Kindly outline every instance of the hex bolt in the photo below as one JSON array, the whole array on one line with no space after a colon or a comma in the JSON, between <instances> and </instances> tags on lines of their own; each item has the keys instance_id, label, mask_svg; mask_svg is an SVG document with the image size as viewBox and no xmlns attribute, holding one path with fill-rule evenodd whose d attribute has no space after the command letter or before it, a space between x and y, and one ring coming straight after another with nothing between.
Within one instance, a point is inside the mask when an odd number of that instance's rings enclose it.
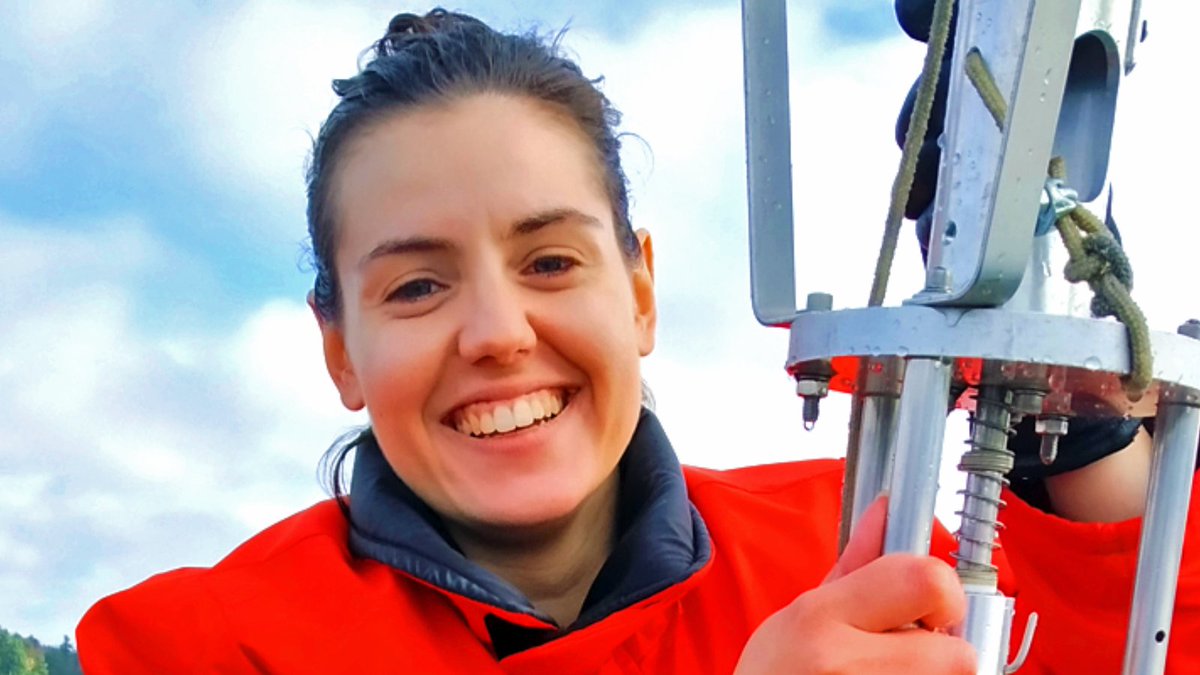
<instances>
[{"instance_id":1,"label":"hex bolt","mask_svg":"<svg viewBox=\"0 0 1200 675\"><path fill-rule=\"evenodd\" d=\"M1045 416L1038 418L1035 424L1035 430L1041 437L1041 442L1039 452L1040 459L1043 464L1049 466L1055 462L1057 455L1059 438L1067 434L1069 427L1069 419L1062 416Z\"/></svg>"},{"instance_id":2,"label":"hex bolt","mask_svg":"<svg viewBox=\"0 0 1200 675\"><path fill-rule=\"evenodd\" d=\"M1045 392L1036 390L1025 389L1023 390L1014 390L1011 408L1015 417L1022 417L1026 415L1040 415L1043 409L1046 396Z\"/></svg>"},{"instance_id":3,"label":"hex bolt","mask_svg":"<svg viewBox=\"0 0 1200 675\"><path fill-rule=\"evenodd\" d=\"M820 402L828 393L829 381L823 378L801 377L797 379L797 395L803 398L803 412L802 412L804 428L811 431L815 427L819 414Z\"/></svg>"}]
</instances>

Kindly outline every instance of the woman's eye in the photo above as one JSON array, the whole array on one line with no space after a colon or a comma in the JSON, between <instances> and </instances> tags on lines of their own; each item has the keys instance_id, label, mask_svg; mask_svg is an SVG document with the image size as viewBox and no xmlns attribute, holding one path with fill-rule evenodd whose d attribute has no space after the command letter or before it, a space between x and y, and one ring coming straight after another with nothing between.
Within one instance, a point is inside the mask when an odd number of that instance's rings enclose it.
<instances>
[{"instance_id":1,"label":"woman's eye","mask_svg":"<svg viewBox=\"0 0 1200 675\"><path fill-rule=\"evenodd\" d=\"M390 302L405 302L410 303L422 300L446 288L443 284L428 278L423 278L407 282L390 293L386 300Z\"/></svg>"},{"instance_id":2,"label":"woman's eye","mask_svg":"<svg viewBox=\"0 0 1200 675\"><path fill-rule=\"evenodd\" d=\"M530 264L528 269L534 274L550 276L565 273L577 265L576 261L570 258L563 256L544 256L536 259Z\"/></svg>"}]
</instances>

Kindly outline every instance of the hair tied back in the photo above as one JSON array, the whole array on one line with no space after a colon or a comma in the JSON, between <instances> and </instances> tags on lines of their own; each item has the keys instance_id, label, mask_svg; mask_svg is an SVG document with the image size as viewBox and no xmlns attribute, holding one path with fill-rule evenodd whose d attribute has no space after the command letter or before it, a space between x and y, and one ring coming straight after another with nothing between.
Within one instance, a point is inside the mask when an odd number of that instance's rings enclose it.
<instances>
[{"instance_id":1,"label":"hair tied back","mask_svg":"<svg viewBox=\"0 0 1200 675\"><path fill-rule=\"evenodd\" d=\"M424 16L412 13L403 13L395 15L389 22L385 36L375 44L376 57L383 57L403 51L414 37L442 32L469 18L438 7Z\"/></svg>"}]
</instances>

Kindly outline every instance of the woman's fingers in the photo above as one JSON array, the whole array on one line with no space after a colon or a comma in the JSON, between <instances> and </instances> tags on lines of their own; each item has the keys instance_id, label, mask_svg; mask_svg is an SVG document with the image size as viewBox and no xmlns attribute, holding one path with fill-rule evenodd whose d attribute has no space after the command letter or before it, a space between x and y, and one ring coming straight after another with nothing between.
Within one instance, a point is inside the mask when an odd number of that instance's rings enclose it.
<instances>
[{"instance_id":1,"label":"woman's fingers","mask_svg":"<svg viewBox=\"0 0 1200 675\"><path fill-rule=\"evenodd\" d=\"M907 555L881 556L885 534L888 500L886 495L877 498L863 514L852 534L843 553L826 578L820 593L815 594L817 601L852 625L867 631L888 631L916 623L928 628L939 628L959 622L965 611L965 597L957 576L947 564L930 557Z\"/></svg>"},{"instance_id":2,"label":"woman's fingers","mask_svg":"<svg viewBox=\"0 0 1200 675\"><path fill-rule=\"evenodd\" d=\"M747 675L762 673L879 673L912 672L936 674L976 673L974 649L962 639L933 631L961 622L967 607L964 592L956 574L946 563L932 557L901 554L881 556L887 513L887 497L880 497L864 512L843 553L821 586L804 594L765 621L748 641L736 673Z\"/></svg>"},{"instance_id":3,"label":"woman's fingers","mask_svg":"<svg viewBox=\"0 0 1200 675\"><path fill-rule=\"evenodd\" d=\"M960 581L951 566L933 557L895 554L881 557L801 598L816 605L811 609L865 631L885 632L916 624L933 629L946 627L960 622L965 614L966 600Z\"/></svg>"},{"instance_id":4,"label":"woman's fingers","mask_svg":"<svg viewBox=\"0 0 1200 675\"><path fill-rule=\"evenodd\" d=\"M870 639L857 643L858 649L851 662L843 669L828 672L873 673L905 673L973 675L977 672L976 654L971 645L962 639L950 635L917 629L882 635L871 635Z\"/></svg>"},{"instance_id":5,"label":"woman's fingers","mask_svg":"<svg viewBox=\"0 0 1200 675\"><path fill-rule=\"evenodd\" d=\"M766 620L749 640L738 666L737 675L848 673L862 675L911 672L934 675L976 673L974 649L960 638L927 629L960 620L965 604L961 587L950 568L936 559L904 555L891 555L875 560L841 578L801 595L798 599Z\"/></svg>"}]
</instances>

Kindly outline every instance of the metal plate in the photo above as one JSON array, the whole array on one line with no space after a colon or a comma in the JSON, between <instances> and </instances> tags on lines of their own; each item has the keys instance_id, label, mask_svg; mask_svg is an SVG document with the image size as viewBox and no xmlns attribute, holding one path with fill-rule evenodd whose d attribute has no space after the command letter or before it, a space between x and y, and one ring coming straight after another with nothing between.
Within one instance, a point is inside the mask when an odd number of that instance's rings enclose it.
<instances>
[{"instance_id":1,"label":"metal plate","mask_svg":"<svg viewBox=\"0 0 1200 675\"><path fill-rule=\"evenodd\" d=\"M982 361L995 361L1014 364L1033 363L1053 366L1049 384L1052 391L1076 394L1071 405L1073 414L1152 414L1156 390L1152 390L1137 407L1125 400L1119 378L1129 372L1128 336L1124 326L1114 321L992 309L953 309L909 305L898 307L868 308L800 313L792 323L787 367L790 373L805 361L832 359L835 374L830 387L836 391L852 391L860 356L941 357L957 359L955 382L969 387L978 383ZM1200 341L1174 333L1151 332L1156 382L1200 389ZM1014 376L1019 375L1019 366L1014 365Z\"/></svg>"}]
</instances>

